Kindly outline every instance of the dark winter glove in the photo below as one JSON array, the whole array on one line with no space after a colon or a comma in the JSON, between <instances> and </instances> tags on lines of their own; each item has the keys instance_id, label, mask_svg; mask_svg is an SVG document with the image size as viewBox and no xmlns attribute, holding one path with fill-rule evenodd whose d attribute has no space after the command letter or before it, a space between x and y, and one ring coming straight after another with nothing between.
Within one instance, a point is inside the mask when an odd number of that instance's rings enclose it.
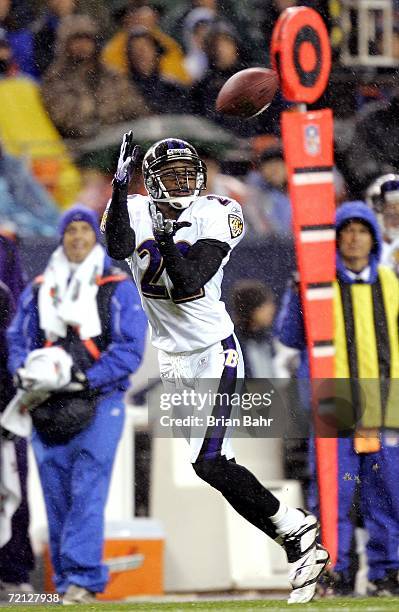
<instances>
[{"instance_id":1,"label":"dark winter glove","mask_svg":"<svg viewBox=\"0 0 399 612\"><path fill-rule=\"evenodd\" d=\"M183 227L190 227L192 223L186 222L180 222L168 219L164 219L163 214L159 211L157 209L155 204L150 204L150 211L152 219L152 224L154 236L156 240L162 244L162 243L167 241L173 237L177 231Z\"/></svg>"},{"instance_id":2,"label":"dark winter glove","mask_svg":"<svg viewBox=\"0 0 399 612\"><path fill-rule=\"evenodd\" d=\"M125 186L127 187L132 177L139 158L141 157L141 147L133 144L133 134L131 130L130 132L124 134L121 146L117 168L114 178L113 184L117 184L119 186Z\"/></svg>"},{"instance_id":3,"label":"dark winter glove","mask_svg":"<svg viewBox=\"0 0 399 612\"><path fill-rule=\"evenodd\" d=\"M72 366L71 375L71 380L69 384L65 388L66 391L71 392L77 392L84 391L89 389L89 383L87 378L84 372L78 369L74 366Z\"/></svg>"}]
</instances>

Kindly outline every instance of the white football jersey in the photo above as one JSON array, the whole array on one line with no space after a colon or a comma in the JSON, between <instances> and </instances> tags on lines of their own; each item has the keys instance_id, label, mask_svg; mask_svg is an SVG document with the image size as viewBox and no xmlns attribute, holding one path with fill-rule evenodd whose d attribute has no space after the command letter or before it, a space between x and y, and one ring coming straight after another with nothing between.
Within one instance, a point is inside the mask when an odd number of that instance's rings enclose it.
<instances>
[{"instance_id":1,"label":"white football jersey","mask_svg":"<svg viewBox=\"0 0 399 612\"><path fill-rule=\"evenodd\" d=\"M229 260L230 252L226 254L218 271L196 295L174 297L173 284L167 273L153 233L149 198L141 195L128 196L128 207L130 222L136 237L136 247L132 256L127 260L141 295L143 307L148 317L152 333L152 341L155 346L167 352L189 352L207 347L231 335L233 331L233 324L220 298L224 266ZM244 234L244 225L241 207L236 201L214 195L206 195L198 198L180 214L178 222L187 221L192 226L179 229L174 238L175 243L184 255L190 246L202 239L213 239L227 243L232 250L240 241Z\"/></svg>"}]
</instances>

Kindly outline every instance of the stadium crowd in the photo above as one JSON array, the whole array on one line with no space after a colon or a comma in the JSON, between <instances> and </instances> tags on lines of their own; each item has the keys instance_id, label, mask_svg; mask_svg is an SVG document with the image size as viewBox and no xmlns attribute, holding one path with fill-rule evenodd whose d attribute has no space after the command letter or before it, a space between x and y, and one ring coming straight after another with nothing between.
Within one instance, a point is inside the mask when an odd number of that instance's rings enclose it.
<instances>
[{"instance_id":1,"label":"stadium crowd","mask_svg":"<svg viewBox=\"0 0 399 612\"><path fill-rule=\"evenodd\" d=\"M235 0L198 0L174 2L173 6L161 0L136 0L107 2L76 0L49 0L45 4L32 2L29 10L19 1L3 0L0 9L0 140L4 156L15 156L23 160L26 168L47 191L47 197L37 191L29 204L24 196L2 182L5 192L0 209L2 225L16 224L20 235L55 235L56 220L52 204L61 209L79 201L101 213L109 196L110 158L101 161L92 153L98 149L93 143L107 127L159 115L188 115L209 120L236 137L230 146L217 149L217 156L222 163L226 191L232 190L247 210L249 224L255 233L287 232L284 201L284 176L274 184L274 168L267 172L265 159L276 155L268 149L279 145L279 114L288 104L278 92L269 110L250 122L228 117L215 111L214 103L221 86L232 74L245 67L269 63L269 48L273 26L281 10L296 4L293 0L239 3ZM372 178L397 166L396 150L383 137L386 126L395 130L395 83L388 70L352 70L341 62L338 25L339 3L301 2L316 8L326 21L331 35L334 62L329 86L324 96L314 107L332 106L336 120L336 188L339 201L352 197L361 197ZM252 219L260 214L262 220L255 224ZM371 139L369 125L378 136Z\"/></svg>"},{"instance_id":2,"label":"stadium crowd","mask_svg":"<svg viewBox=\"0 0 399 612\"><path fill-rule=\"evenodd\" d=\"M97 223L111 195L111 183L124 126L133 122L141 135L155 116L162 123L170 114L173 123L165 123L161 138L172 124L179 138L179 117L187 115L192 119L192 135L186 133L208 168L208 192L233 198L241 204L248 230L235 260L232 256L233 273L226 272L224 294L235 323L249 371L252 377L306 376L306 359L297 292L292 281L281 311L282 294L294 268L290 207L279 117L291 105L278 92L269 110L250 122L225 116L215 110L215 101L222 84L234 73L246 67L270 64L269 49L274 24L283 9L301 4L317 9L329 29L333 53L332 75L325 94L311 108L332 107L335 119L335 156L334 181L337 206L356 199L367 203L336 222L340 235L359 218L369 237L370 277L353 279L341 267L341 284L377 283L379 259L398 273L399 212L393 192L399 191L398 175L386 190L374 181L382 175L399 173L399 88L396 75L399 58L399 2L393 2L393 54L391 67L349 66L343 61L340 2L277 0L173 0L54 0L25 2L21 0L0 0L0 382L8 391L13 383L6 366L8 352L16 373L31 350L38 347L37 329L30 329L33 340L26 336L22 359L18 346L24 335L24 318L39 294L40 281L31 281L18 301L25 284L17 250L21 250L29 281L47 265L52 251L64 240L68 225L75 220L89 223L93 233L93 250L99 237ZM92 551L82 551L82 560L72 559L73 538L81 507L70 511L72 533L65 522L65 550L61 552L59 517L67 512L56 503L53 484L76 448L48 453L42 440L36 435L34 446L48 507L57 589L63 594L71 583L99 593L104 587L107 574L96 557L96 574L81 580L75 577L67 564L86 563ZM0 548L0 599L11 587L28 592L33 558L27 534L29 519L26 501L26 441L17 442L18 467L22 484L22 501L12 520L12 541ZM378 525L370 519L370 508L356 504L358 524L368 527L373 536L368 545L370 568L370 595L399 594L397 551L378 548ZM304 444L287 446L286 473L307 485L315 512L314 468ZM336 594L350 594L355 590L349 560L353 534L342 534L342 555L336 576L325 589ZM104 470L103 489L96 517L99 535L112 461L120 433L117 427ZM391 482L399 440L392 434L389 448L375 448ZM118 403L127 387L126 377L138 367L136 362L124 371L116 373ZM97 404L108 406L112 389L93 384ZM388 507L380 509L384 521L396 503L396 494L387 488ZM346 525L353 505L354 483L342 509ZM85 375L84 391L90 386L90 369L97 366L85 361L79 368ZM202 136L209 127L222 128L221 142ZM144 330L140 338L123 339L134 343L138 363L143 351ZM371 53L379 54L384 24L380 23ZM142 176L135 174L133 193L146 194ZM134 292L133 284L121 277L121 302L125 304L124 292ZM79 441L89 456L93 448L91 432ZM117 331L117 323L104 340L104 353ZM115 275L105 254L104 278ZM67 486L59 494L59 502L73 496ZM399 513L386 539L396 537ZM371 482L370 489L377 500L379 483ZM11 397L1 396L0 409L4 409ZM93 485L89 480L80 495L84 497ZM301 470L291 456L299 452ZM110 296L99 305L110 309ZM72 205L82 206L74 219ZM245 257L258 265L244 267ZM79 468L86 475L90 470L90 464ZM194 129L194 118L201 121L199 130ZM398 284L392 274L385 283ZM94 538L96 554L102 545ZM15 545L22 553L12 556ZM151 143L143 134L141 144ZM338 258L343 255L340 241ZM18 316L9 328L14 313Z\"/></svg>"}]
</instances>

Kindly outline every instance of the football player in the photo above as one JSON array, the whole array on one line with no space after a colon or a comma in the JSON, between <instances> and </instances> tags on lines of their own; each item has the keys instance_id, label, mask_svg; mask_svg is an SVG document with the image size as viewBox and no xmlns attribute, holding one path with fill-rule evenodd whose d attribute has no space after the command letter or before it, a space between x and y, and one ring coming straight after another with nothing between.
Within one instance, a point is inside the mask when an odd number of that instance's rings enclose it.
<instances>
[{"instance_id":1,"label":"football player","mask_svg":"<svg viewBox=\"0 0 399 612\"><path fill-rule=\"evenodd\" d=\"M238 379L244 378L242 354L233 330L233 324L220 298L223 270L232 250L244 235L244 223L240 205L234 200L213 194L202 195L207 179L206 167L191 144L182 140L169 138L155 143L145 154L142 166L143 177L148 196L128 195L129 182L138 163L139 148L133 146L133 136L130 132L124 135L117 169L113 182L113 193L102 222L109 255L118 260L127 260L141 294L144 308L148 316L152 332L152 341L159 351L161 378L177 385L187 379L217 379L221 396L234 393ZM329 560L328 552L317 541L318 523L315 517L303 510L288 507L263 486L246 468L236 463L230 442L228 429L216 425L213 429L208 427L201 439L197 437L190 440L193 467L197 475L219 491L244 518L283 546L287 554L292 591L288 603L304 603L311 600L315 592L317 581ZM232 406L224 402L213 406L211 415L230 415Z\"/></svg>"},{"instance_id":2,"label":"football player","mask_svg":"<svg viewBox=\"0 0 399 612\"><path fill-rule=\"evenodd\" d=\"M399 277L399 174L391 174L383 175L374 180L368 188L366 192L366 201L376 214L383 233L383 246L381 259L381 263L392 268Z\"/></svg>"}]
</instances>

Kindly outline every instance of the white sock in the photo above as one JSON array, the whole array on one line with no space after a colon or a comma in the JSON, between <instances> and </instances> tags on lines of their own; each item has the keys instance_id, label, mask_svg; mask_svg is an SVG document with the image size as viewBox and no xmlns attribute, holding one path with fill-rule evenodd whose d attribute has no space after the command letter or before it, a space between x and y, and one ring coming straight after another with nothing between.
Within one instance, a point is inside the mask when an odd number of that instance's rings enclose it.
<instances>
[{"instance_id":1,"label":"white sock","mask_svg":"<svg viewBox=\"0 0 399 612\"><path fill-rule=\"evenodd\" d=\"M289 507L281 501L280 506L276 514L270 517L271 522L275 525L277 533L280 535L286 534L299 528L303 522L305 517L303 513L299 510L295 508Z\"/></svg>"}]
</instances>

